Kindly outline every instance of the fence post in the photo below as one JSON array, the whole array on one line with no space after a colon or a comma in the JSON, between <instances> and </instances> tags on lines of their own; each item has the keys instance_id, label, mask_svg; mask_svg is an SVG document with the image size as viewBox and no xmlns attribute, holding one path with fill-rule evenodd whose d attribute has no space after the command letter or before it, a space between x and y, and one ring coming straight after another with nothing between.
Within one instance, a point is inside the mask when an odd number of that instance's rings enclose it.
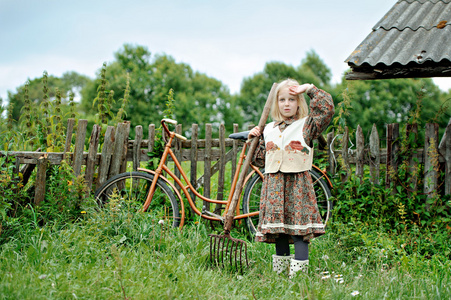
<instances>
[{"instance_id":1,"label":"fence post","mask_svg":"<svg viewBox=\"0 0 451 300\"><path fill-rule=\"evenodd\" d=\"M86 136L87 124L87 120L82 119L78 121L76 137L74 153L74 161L73 163L74 173L77 178L79 176L81 172L81 168L83 160L83 156L84 146Z\"/></svg>"},{"instance_id":2,"label":"fence post","mask_svg":"<svg viewBox=\"0 0 451 300\"><path fill-rule=\"evenodd\" d=\"M109 171L110 167L111 159L114 149L115 135L115 128L112 126L108 126L105 134L100 161L100 164L98 173L97 187L100 187L108 178Z\"/></svg>"},{"instance_id":3,"label":"fence post","mask_svg":"<svg viewBox=\"0 0 451 300\"><path fill-rule=\"evenodd\" d=\"M399 140L398 142L399 134L399 124L397 123L387 124L387 145L386 168L386 188L389 188L391 186L392 178L391 174L393 175L397 173L398 166L397 163L397 158L399 147ZM395 186L392 187L395 188Z\"/></svg>"},{"instance_id":4,"label":"fence post","mask_svg":"<svg viewBox=\"0 0 451 300\"><path fill-rule=\"evenodd\" d=\"M130 122L126 122L118 123L116 132L115 137L114 150L113 155L111 159L111 164L109 173L109 177L119 174L123 169L123 164L126 163L126 157L128 145L128 138L129 136Z\"/></svg>"},{"instance_id":5,"label":"fence post","mask_svg":"<svg viewBox=\"0 0 451 300\"><path fill-rule=\"evenodd\" d=\"M97 150L99 142L101 128L99 125L95 124L93 127L90 140L86 165L85 178L86 188L87 188L86 192L86 196L89 196L92 186L95 166L97 155Z\"/></svg>"},{"instance_id":6,"label":"fence post","mask_svg":"<svg viewBox=\"0 0 451 300\"><path fill-rule=\"evenodd\" d=\"M190 181L194 188L195 189L197 190L198 186L197 179L197 172L198 150L198 124L192 124L191 148L190 155L191 164L190 165ZM190 195L193 201L194 203L196 199L196 197L193 191L190 191ZM190 206L190 211L191 215L195 215L194 211L193 211Z\"/></svg>"},{"instance_id":7,"label":"fence post","mask_svg":"<svg viewBox=\"0 0 451 300\"><path fill-rule=\"evenodd\" d=\"M370 171L371 180L373 184L379 184L380 172L380 141L377 129L375 124L373 124L373 125L370 137L370 153L369 157Z\"/></svg>"},{"instance_id":8,"label":"fence post","mask_svg":"<svg viewBox=\"0 0 451 300\"><path fill-rule=\"evenodd\" d=\"M203 183L204 187L204 195L206 198L210 198L211 174L211 153L212 131L212 125L210 124L206 124L205 141L205 148L204 169ZM206 201L205 200L203 204L204 204L207 210L211 209L210 208L210 203Z\"/></svg>"},{"instance_id":9,"label":"fence post","mask_svg":"<svg viewBox=\"0 0 451 300\"><path fill-rule=\"evenodd\" d=\"M226 157L225 136L225 128L224 124L220 124L219 131L219 142L220 152L219 167L218 182L217 197L215 197L219 200L223 200L224 196L224 182ZM217 204L215 210L216 213L220 213L222 206L221 204Z\"/></svg>"},{"instance_id":10,"label":"fence post","mask_svg":"<svg viewBox=\"0 0 451 300\"><path fill-rule=\"evenodd\" d=\"M356 133L356 176L359 177L361 183L363 181L364 163L364 138L361 126L359 125L358 125Z\"/></svg>"},{"instance_id":11,"label":"fence post","mask_svg":"<svg viewBox=\"0 0 451 300\"><path fill-rule=\"evenodd\" d=\"M135 139L133 143L133 150L132 154L133 160L133 170L136 171L140 167L141 153L141 145L143 137L143 126L139 125L135 127Z\"/></svg>"},{"instance_id":12,"label":"fence post","mask_svg":"<svg viewBox=\"0 0 451 300\"><path fill-rule=\"evenodd\" d=\"M155 138L155 126L154 124L150 124L148 127L148 152L152 152L154 148Z\"/></svg>"},{"instance_id":13,"label":"fence post","mask_svg":"<svg viewBox=\"0 0 451 300\"><path fill-rule=\"evenodd\" d=\"M429 210L430 204L428 200L434 197L437 193L437 180L439 164L438 159L438 124L433 123L426 124L425 132L424 155L424 191L427 195L426 204L426 210Z\"/></svg>"},{"instance_id":14,"label":"fence post","mask_svg":"<svg viewBox=\"0 0 451 300\"><path fill-rule=\"evenodd\" d=\"M70 148L72 141L73 130L75 122L75 119L73 118L69 118L68 121L66 134L66 138L64 152L63 159L66 160L67 158L67 153L71 152L70 151Z\"/></svg>"},{"instance_id":15,"label":"fence post","mask_svg":"<svg viewBox=\"0 0 451 300\"><path fill-rule=\"evenodd\" d=\"M345 126L342 142L342 151L341 155L343 160L343 168L345 169L346 173L341 175L341 180L342 182L346 182L349 178L350 174L350 167L348 157L348 147L349 131L347 126Z\"/></svg>"}]
</instances>

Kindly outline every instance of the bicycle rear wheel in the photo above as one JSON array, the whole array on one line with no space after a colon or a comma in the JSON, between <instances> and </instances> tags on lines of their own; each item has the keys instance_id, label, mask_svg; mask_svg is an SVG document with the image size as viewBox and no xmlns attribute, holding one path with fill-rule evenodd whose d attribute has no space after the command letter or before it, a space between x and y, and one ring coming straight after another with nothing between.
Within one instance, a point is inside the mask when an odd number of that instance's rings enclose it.
<instances>
[{"instance_id":1,"label":"bicycle rear wheel","mask_svg":"<svg viewBox=\"0 0 451 300\"><path fill-rule=\"evenodd\" d=\"M310 170L309 172L311 176L317 200L318 208L322 217L323 223L326 225L331 216L332 205L332 201L330 201L331 193L329 186L323 176L323 175L314 170ZM257 211L259 210L260 199L261 195L262 179L258 174L255 174L249 181L245 188L242 210L244 214ZM246 224L251 234L255 234L258 226L259 215L247 218L246 219Z\"/></svg>"},{"instance_id":2,"label":"bicycle rear wheel","mask_svg":"<svg viewBox=\"0 0 451 300\"><path fill-rule=\"evenodd\" d=\"M96 190L95 194L95 198L100 206L104 206L113 200L125 201L127 204L137 211L142 208L155 175L136 171L134 172L128 172L119 174L112 177ZM155 192L151 204L146 212L154 215L161 220L169 220L175 228L180 225L180 214L177 200L172 190L160 177L157 182Z\"/></svg>"}]
</instances>

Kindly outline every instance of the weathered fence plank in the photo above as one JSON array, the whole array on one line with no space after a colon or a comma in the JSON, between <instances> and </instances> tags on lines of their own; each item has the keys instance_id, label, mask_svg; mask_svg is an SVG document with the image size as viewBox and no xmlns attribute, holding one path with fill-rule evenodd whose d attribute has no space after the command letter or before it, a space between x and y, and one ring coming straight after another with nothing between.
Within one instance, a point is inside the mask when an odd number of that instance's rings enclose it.
<instances>
[{"instance_id":1,"label":"weathered fence plank","mask_svg":"<svg viewBox=\"0 0 451 300\"><path fill-rule=\"evenodd\" d=\"M133 170L136 171L140 167L141 155L141 144L143 137L143 126L139 125L135 127L135 139L133 142Z\"/></svg>"},{"instance_id":2,"label":"weathered fence plank","mask_svg":"<svg viewBox=\"0 0 451 300\"><path fill-rule=\"evenodd\" d=\"M204 164L203 187L204 187L203 194L205 197L210 198L211 187L210 180L205 180L205 178L211 178L211 151L212 145L211 147L212 133L212 125L210 124L206 124L205 129L205 147ZM210 203L206 201L204 201L203 206L204 204L208 211L210 208Z\"/></svg>"},{"instance_id":3,"label":"weathered fence plank","mask_svg":"<svg viewBox=\"0 0 451 300\"><path fill-rule=\"evenodd\" d=\"M379 184L380 176L380 163L381 161L380 156L381 158L380 151L380 141L377 129L375 124L373 124L373 125L370 137L370 142L369 146L370 146L369 160L370 170L371 182L374 184Z\"/></svg>"},{"instance_id":4,"label":"weathered fence plank","mask_svg":"<svg viewBox=\"0 0 451 300\"><path fill-rule=\"evenodd\" d=\"M76 138L74 152L73 164L74 172L75 176L79 176L81 172L81 168L83 160L84 145L86 136L87 122L88 121L82 119L78 121L77 128Z\"/></svg>"},{"instance_id":5,"label":"weathered fence plank","mask_svg":"<svg viewBox=\"0 0 451 300\"><path fill-rule=\"evenodd\" d=\"M399 123L387 124L387 142L386 165L386 189L393 185L392 184L393 180L392 175L396 174L398 169L398 162L397 160L399 148Z\"/></svg>"},{"instance_id":6,"label":"weathered fence plank","mask_svg":"<svg viewBox=\"0 0 451 300\"><path fill-rule=\"evenodd\" d=\"M126 157L130 124L129 122L125 122L117 124L117 128L115 136L113 157L112 155L109 173L109 177L119 174L123 165L126 161Z\"/></svg>"},{"instance_id":7,"label":"weathered fence plank","mask_svg":"<svg viewBox=\"0 0 451 300\"><path fill-rule=\"evenodd\" d=\"M342 174L341 176L341 180L342 182L346 182L350 176L351 173L350 168L350 164L348 158L348 147L349 131L347 125L344 130L344 132L342 142L342 149L341 156L343 160L343 166L345 170L346 174Z\"/></svg>"},{"instance_id":8,"label":"weathered fence plank","mask_svg":"<svg viewBox=\"0 0 451 300\"><path fill-rule=\"evenodd\" d=\"M63 159L67 159L66 155L70 152L70 147L71 147L73 131L75 123L75 119L73 118L69 118L68 120L66 134L66 138L64 152L65 154Z\"/></svg>"},{"instance_id":9,"label":"weathered fence plank","mask_svg":"<svg viewBox=\"0 0 451 300\"><path fill-rule=\"evenodd\" d=\"M121 156L122 163L120 166L119 173L122 173L127 171L127 154L129 151L128 142L130 130L130 125L131 125L129 121L125 121L122 123L120 123L117 125L121 124L125 127L124 132L124 136L123 149L122 158Z\"/></svg>"},{"instance_id":10,"label":"weathered fence plank","mask_svg":"<svg viewBox=\"0 0 451 300\"><path fill-rule=\"evenodd\" d=\"M197 190L198 186L197 181L197 164L198 158L197 153L198 147L197 149L198 129L198 125L193 123L192 128L191 144L190 155L190 182L193 187ZM196 197L193 191L190 191L190 194L193 201L195 201Z\"/></svg>"},{"instance_id":11,"label":"weathered fence plank","mask_svg":"<svg viewBox=\"0 0 451 300\"><path fill-rule=\"evenodd\" d=\"M112 126L108 126L105 134L103 147L102 148L100 163L98 174L97 186L101 186L108 178L111 160L112 155L113 155L115 139L115 128Z\"/></svg>"},{"instance_id":12,"label":"weathered fence plank","mask_svg":"<svg viewBox=\"0 0 451 300\"><path fill-rule=\"evenodd\" d=\"M152 152L154 148L155 138L155 126L154 124L150 124L148 128L148 139L147 144L148 152Z\"/></svg>"},{"instance_id":13,"label":"weathered fence plank","mask_svg":"<svg viewBox=\"0 0 451 300\"><path fill-rule=\"evenodd\" d=\"M92 186L94 175L96 160L97 156L97 152L100 136L101 131L101 127L100 126L95 124L92 131L89 145L89 149L87 158L85 174L86 194L87 197L90 194Z\"/></svg>"},{"instance_id":14,"label":"weathered fence plank","mask_svg":"<svg viewBox=\"0 0 451 300\"><path fill-rule=\"evenodd\" d=\"M362 130L362 128L358 125L356 133L356 169L355 173L357 177L359 177L361 182L363 181L364 163L365 163L364 158L364 138Z\"/></svg>"},{"instance_id":15,"label":"weathered fence plank","mask_svg":"<svg viewBox=\"0 0 451 300\"><path fill-rule=\"evenodd\" d=\"M216 199L221 200L223 200L224 196L224 187L225 177L224 179L225 171L226 158L225 137L225 129L224 124L220 124L219 131L220 153L220 160L218 161L219 165L218 182L217 195ZM217 204L215 210L216 213L220 213L222 206L221 204Z\"/></svg>"}]
</instances>

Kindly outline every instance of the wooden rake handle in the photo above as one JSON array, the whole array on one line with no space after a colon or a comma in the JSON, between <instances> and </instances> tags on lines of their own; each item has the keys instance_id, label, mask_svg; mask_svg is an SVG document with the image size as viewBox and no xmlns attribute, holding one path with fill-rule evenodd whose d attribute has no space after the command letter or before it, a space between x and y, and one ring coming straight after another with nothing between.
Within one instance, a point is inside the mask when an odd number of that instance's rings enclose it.
<instances>
[{"instance_id":1,"label":"wooden rake handle","mask_svg":"<svg viewBox=\"0 0 451 300\"><path fill-rule=\"evenodd\" d=\"M233 223L234 215L238 201L242 192L244 180L246 176L250 163L256 148L259 142L259 137L253 137L252 141L245 160L241 170L239 178L229 208L225 217L224 228L224 234L229 235L232 224ZM258 125L260 129L260 132L263 132L264 127L268 118L271 106L271 101L274 97L275 91L278 84L274 83L267 98L266 104L265 105Z\"/></svg>"}]
</instances>

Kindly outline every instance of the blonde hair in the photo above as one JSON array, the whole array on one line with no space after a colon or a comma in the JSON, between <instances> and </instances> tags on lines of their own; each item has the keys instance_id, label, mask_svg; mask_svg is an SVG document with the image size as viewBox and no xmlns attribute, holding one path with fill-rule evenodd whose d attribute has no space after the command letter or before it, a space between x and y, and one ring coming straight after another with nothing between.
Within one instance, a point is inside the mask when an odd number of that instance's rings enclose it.
<instances>
[{"instance_id":1,"label":"blonde hair","mask_svg":"<svg viewBox=\"0 0 451 300\"><path fill-rule=\"evenodd\" d=\"M279 91L285 88L290 88L288 87L299 85L297 81L293 79L287 79L282 81L277 85L274 96L272 100L271 111L271 116L274 121L281 121L284 119L280 112L278 104L278 99ZM296 113L297 118L300 119L308 115L308 107L305 99L303 94L297 94L297 99L298 109Z\"/></svg>"}]
</instances>

